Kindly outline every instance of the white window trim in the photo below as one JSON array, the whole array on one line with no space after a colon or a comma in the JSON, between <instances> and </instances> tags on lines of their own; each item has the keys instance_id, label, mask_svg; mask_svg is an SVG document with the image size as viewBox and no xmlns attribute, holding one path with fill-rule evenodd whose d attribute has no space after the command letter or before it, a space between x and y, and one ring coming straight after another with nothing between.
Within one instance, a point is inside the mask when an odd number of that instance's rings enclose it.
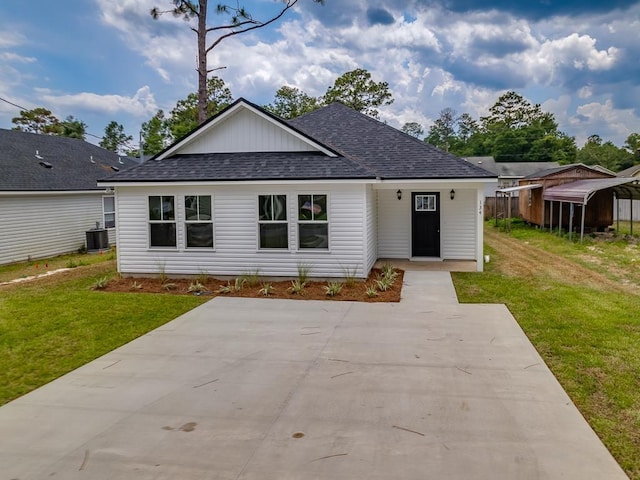
<instances>
[{"instance_id":1,"label":"white window trim","mask_svg":"<svg viewBox=\"0 0 640 480\"><path fill-rule=\"evenodd\" d=\"M179 212L179 206L177 203L180 196L173 194L160 194L146 195L147 224L147 228L148 242L147 240L148 249L156 251L158 250L177 251L179 244L179 234L178 230ZM162 197L173 197L174 201L174 220L151 220L149 213L149 201L151 197L160 197L162 202ZM151 224L164 224L166 223L173 223L175 226L176 246L151 246Z\"/></svg>"},{"instance_id":2,"label":"white window trim","mask_svg":"<svg viewBox=\"0 0 640 480\"><path fill-rule=\"evenodd\" d=\"M290 207L290 195L282 192L275 193L258 193L256 200L257 207L256 212L256 251L259 252L278 253L291 252L291 247L290 240L291 224L289 211ZM260 224L286 224L287 228L287 247L285 248L261 247L260 242ZM272 197L277 196L284 196L287 204L285 210L286 220L260 220L260 207L259 203L262 196L268 196Z\"/></svg>"},{"instance_id":3,"label":"white window trim","mask_svg":"<svg viewBox=\"0 0 640 480\"><path fill-rule=\"evenodd\" d=\"M433 194L416 194L414 198L414 211L417 212L433 212L437 211L437 195ZM421 199L426 197L434 199L433 200L433 208L418 208L418 199L421 198Z\"/></svg>"},{"instance_id":4,"label":"white window trim","mask_svg":"<svg viewBox=\"0 0 640 480\"><path fill-rule=\"evenodd\" d=\"M115 195L102 195L102 210L103 228L110 230L115 229L117 224L116 213L116 204ZM104 198L112 198L114 206L112 211L106 211ZM106 227L106 214L113 214L114 218L114 227Z\"/></svg>"},{"instance_id":5,"label":"white window trim","mask_svg":"<svg viewBox=\"0 0 640 480\"><path fill-rule=\"evenodd\" d=\"M305 191L296 193L295 210L296 240L296 252L315 253L331 253L331 225L330 204L331 198L329 192L309 192ZM311 195L313 204L313 196L326 196L326 204L327 220L299 220L299 196L305 196L307 195ZM317 248L300 248L300 230L299 226L302 224L318 224L322 223L327 225L327 247Z\"/></svg>"},{"instance_id":6,"label":"white window trim","mask_svg":"<svg viewBox=\"0 0 640 480\"><path fill-rule=\"evenodd\" d=\"M183 228L184 250L209 251L207 252L215 251L217 243L216 238L215 219L215 212L214 195L209 192L207 193L193 193L182 195L180 195L180 204L179 208L183 210L183 215L181 215ZM192 247L188 246L187 233L186 225L190 223L211 223L213 242L213 247ZM186 213L185 198L189 196L196 196L198 197L207 196L211 197L211 218L209 221L203 220L187 220ZM176 219L178 215L176 211Z\"/></svg>"}]
</instances>

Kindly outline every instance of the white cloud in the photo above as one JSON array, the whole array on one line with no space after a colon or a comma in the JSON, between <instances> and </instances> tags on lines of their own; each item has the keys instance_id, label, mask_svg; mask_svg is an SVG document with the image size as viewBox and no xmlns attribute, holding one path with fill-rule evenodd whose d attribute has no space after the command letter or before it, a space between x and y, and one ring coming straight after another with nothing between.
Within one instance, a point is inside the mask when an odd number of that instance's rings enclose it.
<instances>
[{"instance_id":1,"label":"white cloud","mask_svg":"<svg viewBox=\"0 0 640 480\"><path fill-rule=\"evenodd\" d=\"M637 116L632 109L616 109L611 100L605 100L604 103L594 102L579 106L576 110L576 115L569 119L570 124L584 133L577 136L576 140L579 146L583 145L589 135L598 134L604 139L616 138L620 147L625 138L636 130L640 124L640 117Z\"/></svg>"},{"instance_id":2,"label":"white cloud","mask_svg":"<svg viewBox=\"0 0 640 480\"><path fill-rule=\"evenodd\" d=\"M34 57L27 57L23 56L10 52L2 52L0 55L0 61L12 62L21 63L33 63L37 61Z\"/></svg>"},{"instance_id":3,"label":"white cloud","mask_svg":"<svg viewBox=\"0 0 640 480\"><path fill-rule=\"evenodd\" d=\"M153 115L158 108L149 87L143 85L134 95L130 97L118 95L103 95L87 92L75 94L55 95L47 89L37 89L40 99L53 110L65 110L77 112L97 112L111 115L118 114L129 114L141 118L147 118Z\"/></svg>"}]
</instances>

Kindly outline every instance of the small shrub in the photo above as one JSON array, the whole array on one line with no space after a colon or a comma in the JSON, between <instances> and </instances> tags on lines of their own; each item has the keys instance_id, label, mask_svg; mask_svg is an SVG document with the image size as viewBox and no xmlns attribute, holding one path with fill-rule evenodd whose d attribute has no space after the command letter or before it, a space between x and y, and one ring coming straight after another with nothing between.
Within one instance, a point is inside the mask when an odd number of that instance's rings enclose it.
<instances>
[{"instance_id":1,"label":"small shrub","mask_svg":"<svg viewBox=\"0 0 640 480\"><path fill-rule=\"evenodd\" d=\"M273 285L269 282L265 282L267 283L263 283L261 288L258 293L264 296L268 296L272 294L274 290L274 289Z\"/></svg>"},{"instance_id":2,"label":"small shrub","mask_svg":"<svg viewBox=\"0 0 640 480\"><path fill-rule=\"evenodd\" d=\"M220 285L217 291L217 293L222 294L228 294L233 292L234 291L233 287L230 282L226 282L228 283L225 285Z\"/></svg>"},{"instance_id":3,"label":"small shrub","mask_svg":"<svg viewBox=\"0 0 640 480\"><path fill-rule=\"evenodd\" d=\"M207 272L203 270L201 270L197 278L198 283L200 283L204 285L207 283L208 283L209 277Z\"/></svg>"},{"instance_id":4,"label":"small shrub","mask_svg":"<svg viewBox=\"0 0 640 480\"><path fill-rule=\"evenodd\" d=\"M248 273L243 273L240 278L242 278L247 285L253 288L259 284L259 269L255 269L255 270Z\"/></svg>"},{"instance_id":5,"label":"small shrub","mask_svg":"<svg viewBox=\"0 0 640 480\"><path fill-rule=\"evenodd\" d=\"M166 263L164 262L159 262L158 264L159 278L160 279L162 284L167 283L168 279L166 272Z\"/></svg>"},{"instance_id":6,"label":"small shrub","mask_svg":"<svg viewBox=\"0 0 640 480\"><path fill-rule=\"evenodd\" d=\"M382 273L383 277L391 281L391 285L394 282L398 275L398 273L395 269L391 264L386 263L382 268Z\"/></svg>"},{"instance_id":7,"label":"small shrub","mask_svg":"<svg viewBox=\"0 0 640 480\"><path fill-rule=\"evenodd\" d=\"M93 288L95 290L100 290L105 288L107 284L109 279L105 276L100 278L94 283Z\"/></svg>"},{"instance_id":8,"label":"small shrub","mask_svg":"<svg viewBox=\"0 0 640 480\"><path fill-rule=\"evenodd\" d=\"M206 288L204 285L197 281L190 283L189 288L188 286L187 292L190 293L200 294L206 292Z\"/></svg>"},{"instance_id":9,"label":"small shrub","mask_svg":"<svg viewBox=\"0 0 640 480\"><path fill-rule=\"evenodd\" d=\"M328 283L325 287L325 291L327 295L332 297L337 295L341 292L343 285L342 283L338 282L328 282Z\"/></svg>"},{"instance_id":10,"label":"small shrub","mask_svg":"<svg viewBox=\"0 0 640 480\"><path fill-rule=\"evenodd\" d=\"M131 285L131 290L139 290L143 288L143 285L137 282L138 281L133 281Z\"/></svg>"},{"instance_id":11,"label":"small shrub","mask_svg":"<svg viewBox=\"0 0 640 480\"><path fill-rule=\"evenodd\" d=\"M298 295L304 295L304 289L306 285L306 283L301 281L298 279L292 281L292 285L290 286L288 290L293 294Z\"/></svg>"},{"instance_id":12,"label":"small shrub","mask_svg":"<svg viewBox=\"0 0 640 480\"><path fill-rule=\"evenodd\" d=\"M382 292L391 289L392 285L393 285L393 281L385 277L383 277L374 281L378 290Z\"/></svg>"},{"instance_id":13,"label":"small shrub","mask_svg":"<svg viewBox=\"0 0 640 480\"><path fill-rule=\"evenodd\" d=\"M174 283L168 282L163 284L163 288L168 291L176 290L177 289L177 285Z\"/></svg>"},{"instance_id":14,"label":"small shrub","mask_svg":"<svg viewBox=\"0 0 640 480\"><path fill-rule=\"evenodd\" d=\"M378 293L376 288L375 285L367 285L366 288L365 292L367 296L367 297L372 298L378 296Z\"/></svg>"},{"instance_id":15,"label":"small shrub","mask_svg":"<svg viewBox=\"0 0 640 480\"><path fill-rule=\"evenodd\" d=\"M345 280L345 284L348 288L352 288L356 285L357 281L356 275L357 269L355 266L352 270L352 268L347 267L343 267L342 269Z\"/></svg>"},{"instance_id":16,"label":"small shrub","mask_svg":"<svg viewBox=\"0 0 640 480\"><path fill-rule=\"evenodd\" d=\"M305 285L309 278L309 276L312 270L311 266L304 264L298 264L297 266L298 276L298 281Z\"/></svg>"},{"instance_id":17,"label":"small shrub","mask_svg":"<svg viewBox=\"0 0 640 480\"><path fill-rule=\"evenodd\" d=\"M233 287L235 292L239 292L243 289L247 282L247 280L242 277L239 277L235 279L234 285Z\"/></svg>"}]
</instances>

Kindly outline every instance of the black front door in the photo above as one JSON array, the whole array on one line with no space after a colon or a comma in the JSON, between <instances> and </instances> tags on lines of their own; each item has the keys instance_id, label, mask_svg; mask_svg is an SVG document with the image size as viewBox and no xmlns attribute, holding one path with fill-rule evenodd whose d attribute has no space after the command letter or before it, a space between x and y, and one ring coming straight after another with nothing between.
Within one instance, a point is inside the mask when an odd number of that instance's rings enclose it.
<instances>
[{"instance_id":1,"label":"black front door","mask_svg":"<svg viewBox=\"0 0 640 480\"><path fill-rule=\"evenodd\" d=\"M440 223L439 192L414 192L412 195L412 257L440 257Z\"/></svg>"}]
</instances>

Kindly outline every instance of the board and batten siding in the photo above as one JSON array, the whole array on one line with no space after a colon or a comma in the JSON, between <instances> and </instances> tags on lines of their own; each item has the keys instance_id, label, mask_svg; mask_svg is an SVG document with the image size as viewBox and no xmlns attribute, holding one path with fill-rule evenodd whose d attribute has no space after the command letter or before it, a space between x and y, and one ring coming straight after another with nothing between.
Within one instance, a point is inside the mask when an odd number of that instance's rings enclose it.
<instances>
[{"instance_id":1,"label":"board and batten siding","mask_svg":"<svg viewBox=\"0 0 640 480\"><path fill-rule=\"evenodd\" d=\"M190 187L169 185L165 187L117 187L118 264L120 272L125 275L165 273L169 275L197 275L203 273L214 276L231 276L258 271L261 276L280 276L297 277L298 266L303 264L311 269L310 277L343 277L346 269L355 270L358 277L367 276L363 262L364 240L364 190L361 185L249 186L198 186ZM330 250L297 250L297 194L328 194L328 205ZM258 195L287 194L289 237L289 250L260 250L258 246ZM185 249L183 200L185 195L212 195L214 215L214 249ZM148 199L149 195L171 195L176 196L177 248L149 248Z\"/></svg>"},{"instance_id":2,"label":"board and batten siding","mask_svg":"<svg viewBox=\"0 0 640 480\"><path fill-rule=\"evenodd\" d=\"M0 264L5 264L53 256L76 251L86 245L86 231L95 228L96 222L103 223L102 192L82 194L32 195L0 196L0 217L2 221L0 228Z\"/></svg>"},{"instance_id":3,"label":"board and batten siding","mask_svg":"<svg viewBox=\"0 0 640 480\"><path fill-rule=\"evenodd\" d=\"M444 188L434 188L426 184L424 188L416 189L400 188L402 192L402 200L397 199L397 189L383 189L377 190L378 232L378 257L383 258L390 258L407 259L411 258L411 217L412 213L411 192L440 192L440 202L441 258L447 260L476 260L477 230L477 190L457 188L454 201L450 199L450 187Z\"/></svg>"},{"instance_id":4,"label":"board and batten siding","mask_svg":"<svg viewBox=\"0 0 640 480\"><path fill-rule=\"evenodd\" d=\"M180 148L179 154L221 152L260 152L275 151L279 152L290 151L309 151L313 150L310 145L278 126L247 110L239 110L234 115L204 134L196 137L192 141Z\"/></svg>"}]
</instances>

